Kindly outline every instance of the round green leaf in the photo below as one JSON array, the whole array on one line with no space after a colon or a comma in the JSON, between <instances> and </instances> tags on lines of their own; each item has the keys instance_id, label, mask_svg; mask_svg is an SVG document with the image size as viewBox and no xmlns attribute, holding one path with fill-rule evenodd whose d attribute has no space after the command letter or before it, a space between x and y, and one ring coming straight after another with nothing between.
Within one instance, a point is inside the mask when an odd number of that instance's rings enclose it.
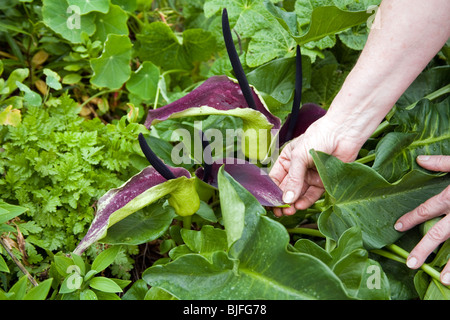
<instances>
[{"instance_id":1,"label":"round green leaf","mask_svg":"<svg viewBox=\"0 0 450 320\"><path fill-rule=\"evenodd\" d=\"M151 100L155 99L156 94L160 75L159 68L149 61L145 61L136 72L132 74L129 80L126 85L127 89L132 93L136 95L145 100Z\"/></svg>"},{"instance_id":2,"label":"round green leaf","mask_svg":"<svg viewBox=\"0 0 450 320\"><path fill-rule=\"evenodd\" d=\"M129 78L131 74L131 69L130 65L132 44L128 36L124 35L118 35L110 34L106 40L104 49L102 54L99 58L91 59L91 66L94 72L94 73L91 79L91 83L99 87L106 87L112 89L119 89Z\"/></svg>"},{"instance_id":3,"label":"round green leaf","mask_svg":"<svg viewBox=\"0 0 450 320\"><path fill-rule=\"evenodd\" d=\"M98 11L103 13L107 13L109 9L109 0L67 0L68 4L71 6L77 6L80 10L80 14L85 14L94 11Z\"/></svg>"},{"instance_id":4,"label":"round green leaf","mask_svg":"<svg viewBox=\"0 0 450 320\"><path fill-rule=\"evenodd\" d=\"M82 38L81 36L83 32L90 36L94 34L95 28L94 20L95 16L94 14L81 15L81 13L76 6L70 7L66 1L56 0L44 0L42 9L43 21L47 26L67 40L73 43L82 43Z\"/></svg>"},{"instance_id":5,"label":"round green leaf","mask_svg":"<svg viewBox=\"0 0 450 320\"><path fill-rule=\"evenodd\" d=\"M107 39L108 34L128 35L128 28L127 24L128 16L120 7L116 5L112 5L108 13L104 14L98 13L96 21L96 32L94 37L98 38L99 40L104 41Z\"/></svg>"}]
</instances>

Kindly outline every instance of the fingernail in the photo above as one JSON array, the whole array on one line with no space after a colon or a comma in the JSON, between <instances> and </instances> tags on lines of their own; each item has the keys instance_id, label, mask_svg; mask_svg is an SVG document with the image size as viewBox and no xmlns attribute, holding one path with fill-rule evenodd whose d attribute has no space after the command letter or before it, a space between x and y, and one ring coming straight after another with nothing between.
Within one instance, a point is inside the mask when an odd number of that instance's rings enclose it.
<instances>
[{"instance_id":1,"label":"fingernail","mask_svg":"<svg viewBox=\"0 0 450 320\"><path fill-rule=\"evenodd\" d=\"M294 197L294 193L291 191L287 191L284 196L283 199L284 202L287 203L292 203Z\"/></svg>"},{"instance_id":2,"label":"fingernail","mask_svg":"<svg viewBox=\"0 0 450 320\"><path fill-rule=\"evenodd\" d=\"M422 155L418 156L418 160L423 161L427 161L431 158L429 157L431 156Z\"/></svg>"},{"instance_id":3,"label":"fingernail","mask_svg":"<svg viewBox=\"0 0 450 320\"><path fill-rule=\"evenodd\" d=\"M397 222L394 226L394 229L398 231L401 231L403 228L403 224L401 222Z\"/></svg>"},{"instance_id":4,"label":"fingernail","mask_svg":"<svg viewBox=\"0 0 450 320\"><path fill-rule=\"evenodd\" d=\"M450 272L445 273L442 277L442 282L446 285L450 285Z\"/></svg>"},{"instance_id":5,"label":"fingernail","mask_svg":"<svg viewBox=\"0 0 450 320\"><path fill-rule=\"evenodd\" d=\"M414 257L412 257L408 259L406 264L408 264L406 265L410 268L414 268L417 264L417 259Z\"/></svg>"}]
</instances>

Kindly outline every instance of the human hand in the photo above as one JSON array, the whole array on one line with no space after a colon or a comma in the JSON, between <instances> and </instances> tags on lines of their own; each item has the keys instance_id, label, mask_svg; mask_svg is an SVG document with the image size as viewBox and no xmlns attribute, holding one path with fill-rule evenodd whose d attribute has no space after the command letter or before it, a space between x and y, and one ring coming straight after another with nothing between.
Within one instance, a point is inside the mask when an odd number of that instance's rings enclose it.
<instances>
[{"instance_id":1,"label":"human hand","mask_svg":"<svg viewBox=\"0 0 450 320\"><path fill-rule=\"evenodd\" d=\"M274 208L274 214L277 216L294 214L298 210L304 210L313 204L320 198L324 191L322 182L314 166L313 160L309 152L312 149L333 155L345 162L350 162L356 159L359 150L364 142L361 139L360 133L333 121L332 117L327 114L315 122L309 127L305 133L293 140L285 146L269 174L272 179L284 192L283 200L292 206L285 208Z\"/></svg>"},{"instance_id":2,"label":"human hand","mask_svg":"<svg viewBox=\"0 0 450 320\"><path fill-rule=\"evenodd\" d=\"M407 266L413 269L417 269L424 263L426 259L436 247L445 241L450 238L450 185L439 194L431 198L415 209L398 219L394 227L398 231L406 231L419 224L436 217L446 215L430 229L411 252L407 260ZM450 156L419 156L416 160L423 168L434 171L450 172ZM450 285L450 260L441 272L441 282L445 285Z\"/></svg>"}]
</instances>

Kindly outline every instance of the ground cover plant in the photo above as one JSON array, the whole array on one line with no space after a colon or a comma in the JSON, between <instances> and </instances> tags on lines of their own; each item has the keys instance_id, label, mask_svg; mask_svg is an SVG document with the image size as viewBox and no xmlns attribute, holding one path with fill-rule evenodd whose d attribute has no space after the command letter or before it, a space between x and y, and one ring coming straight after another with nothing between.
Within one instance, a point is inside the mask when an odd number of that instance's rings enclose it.
<instances>
[{"instance_id":1,"label":"ground cover plant","mask_svg":"<svg viewBox=\"0 0 450 320\"><path fill-rule=\"evenodd\" d=\"M450 83L449 48L444 47L404 94L364 146L356 162L346 163L319 151L310 150L327 192L310 208L279 219L272 214L272 206L282 206L281 193L266 174L280 147L325 113L363 47L370 28L377 27L373 16L380 1L329 0L325 1L295 0L275 1L181 0L141 1L10 0L0 3L0 299L14 300L31 299L121 299L125 300L190 299L450 299L450 290L439 282L439 272L450 256L449 240L442 244L419 271L410 270L404 263L408 253L435 220L402 234L393 229L394 221L450 184L449 174L427 171L417 166L414 160L420 154L450 154Z\"/></svg>"}]
</instances>

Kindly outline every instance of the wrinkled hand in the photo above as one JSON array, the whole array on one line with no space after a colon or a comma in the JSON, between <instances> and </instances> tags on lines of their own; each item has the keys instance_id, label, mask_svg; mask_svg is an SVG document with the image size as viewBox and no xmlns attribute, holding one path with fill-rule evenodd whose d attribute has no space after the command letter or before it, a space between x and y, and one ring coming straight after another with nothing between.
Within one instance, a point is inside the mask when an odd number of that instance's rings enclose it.
<instances>
[{"instance_id":1,"label":"wrinkled hand","mask_svg":"<svg viewBox=\"0 0 450 320\"><path fill-rule=\"evenodd\" d=\"M433 226L411 252L407 260L407 266L415 270L423 264L430 253L439 245L450 238L450 185L444 191L428 200L412 211L402 216L396 223L394 227L399 231L406 231L417 225L433 218L445 215L442 219ZM450 172L450 156L418 156L417 161L423 168L434 171ZM441 282L445 285L450 285L450 260L441 272Z\"/></svg>"},{"instance_id":2,"label":"wrinkled hand","mask_svg":"<svg viewBox=\"0 0 450 320\"><path fill-rule=\"evenodd\" d=\"M345 162L350 162L356 159L359 150L364 142L360 140L360 135L356 133L352 134L351 130L347 130L331 120L326 115L311 125L305 133L293 140L285 146L273 167L269 175L272 179L283 191L283 199L285 203L292 204L287 208L274 208L274 214L277 216L294 214L298 210L304 210L313 204L320 198L324 191L322 182L314 166L313 160L309 152L312 149L333 155Z\"/></svg>"}]
</instances>

